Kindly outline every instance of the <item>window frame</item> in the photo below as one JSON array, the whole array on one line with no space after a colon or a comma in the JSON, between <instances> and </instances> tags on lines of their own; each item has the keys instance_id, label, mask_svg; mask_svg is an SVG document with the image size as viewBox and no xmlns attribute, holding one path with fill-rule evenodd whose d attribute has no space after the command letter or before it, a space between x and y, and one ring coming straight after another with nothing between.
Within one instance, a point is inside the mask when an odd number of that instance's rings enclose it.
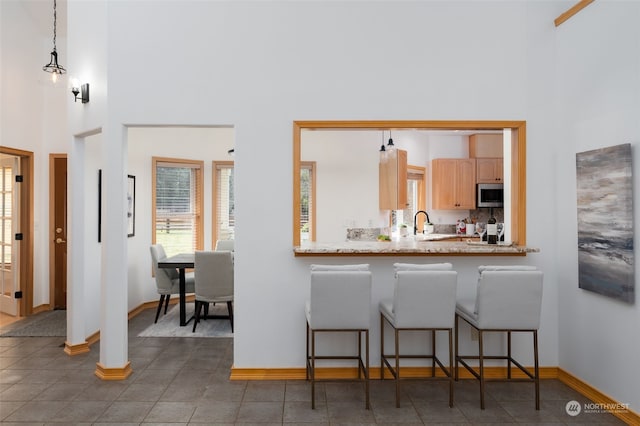
<instances>
[{"instance_id":1,"label":"window frame","mask_svg":"<svg viewBox=\"0 0 640 426\"><path fill-rule=\"evenodd\" d=\"M171 166L178 168L186 165L195 170L196 183L195 206L196 223L195 238L195 250L204 250L204 220L203 216L204 208L204 199L203 195L204 187L204 161L163 157L152 157L152 189L151 193L152 203L152 219L151 223L152 229L152 244L156 244L156 226L157 222L156 213L156 190L157 168L159 164Z\"/></svg>"},{"instance_id":2,"label":"window frame","mask_svg":"<svg viewBox=\"0 0 640 426\"><path fill-rule=\"evenodd\" d=\"M235 161L213 161L212 164L212 244L215 248L216 243L218 239L218 228L217 224L220 217L219 207L217 202L218 198L218 186L217 173L218 167L229 168L234 169L235 174Z\"/></svg>"},{"instance_id":3,"label":"window frame","mask_svg":"<svg viewBox=\"0 0 640 426\"><path fill-rule=\"evenodd\" d=\"M378 130L401 129L463 130L495 130L501 132L505 129L511 129L511 157L504 160L509 162L511 172L509 177L511 184L510 203L511 215L511 238L515 245L526 246L526 121L510 120L436 120L432 121L422 120L378 120L366 121L356 120L334 121L305 121L293 121L293 206L292 234L294 247L300 247L300 171L302 130L321 130L325 129L342 130L359 130L374 129Z\"/></svg>"}]
</instances>

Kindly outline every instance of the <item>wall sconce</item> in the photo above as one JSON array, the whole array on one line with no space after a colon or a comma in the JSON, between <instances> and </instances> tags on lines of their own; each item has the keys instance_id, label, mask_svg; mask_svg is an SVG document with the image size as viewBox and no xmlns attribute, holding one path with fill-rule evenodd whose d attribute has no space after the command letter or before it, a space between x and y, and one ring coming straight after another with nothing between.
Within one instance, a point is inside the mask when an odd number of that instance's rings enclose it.
<instances>
[{"instance_id":1,"label":"wall sconce","mask_svg":"<svg viewBox=\"0 0 640 426\"><path fill-rule=\"evenodd\" d=\"M89 101L89 85L90 84L86 83L80 86L80 88L77 87L77 85L74 85L71 90L74 96L74 101L77 102L79 93L80 95L80 99L82 103L88 103Z\"/></svg>"}]
</instances>

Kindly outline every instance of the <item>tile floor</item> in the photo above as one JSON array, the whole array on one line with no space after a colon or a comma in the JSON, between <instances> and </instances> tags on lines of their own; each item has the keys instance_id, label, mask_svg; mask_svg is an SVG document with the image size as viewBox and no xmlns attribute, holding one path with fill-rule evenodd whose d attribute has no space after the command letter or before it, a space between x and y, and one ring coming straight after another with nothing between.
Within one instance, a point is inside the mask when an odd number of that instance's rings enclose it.
<instances>
[{"instance_id":1,"label":"tile floor","mask_svg":"<svg viewBox=\"0 0 640 426\"><path fill-rule=\"evenodd\" d=\"M454 407L449 409L447 385L437 382L405 382L400 408L395 407L393 382L371 381L371 410L364 410L364 398L362 385L347 383L321 383L317 389L316 411L310 409L310 387L306 381L234 381L228 380L232 359L233 343L231 339L159 338L137 338L137 334L153 321L153 310L148 310L130 321L129 355L134 373L126 381L104 382L94 377L95 364L99 357L99 344L93 345L90 353L74 357L67 356L62 350L63 338L0 338L0 422L4 425L45 425L54 424L77 425L148 425L303 424L307 425L430 424L464 425L475 424L597 424L618 425L624 423L609 414L581 414L573 418L565 413L565 406L571 399L584 403L586 399L556 380L543 380L541 387L541 411L534 411L533 385L522 383L492 383L487 385L486 410L479 410L478 382L464 380L456 383Z\"/></svg>"}]
</instances>

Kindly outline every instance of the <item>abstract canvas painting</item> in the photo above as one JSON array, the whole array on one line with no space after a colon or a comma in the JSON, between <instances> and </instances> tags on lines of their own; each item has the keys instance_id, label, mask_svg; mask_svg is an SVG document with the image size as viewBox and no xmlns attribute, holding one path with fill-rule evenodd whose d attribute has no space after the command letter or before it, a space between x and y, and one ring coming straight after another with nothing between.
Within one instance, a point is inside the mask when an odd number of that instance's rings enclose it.
<instances>
[{"instance_id":1,"label":"abstract canvas painting","mask_svg":"<svg viewBox=\"0 0 640 426\"><path fill-rule=\"evenodd\" d=\"M591 291L629 303L634 303L634 259L633 226L632 155L630 143L575 154L576 156L577 186L578 253L579 287Z\"/></svg>"}]
</instances>

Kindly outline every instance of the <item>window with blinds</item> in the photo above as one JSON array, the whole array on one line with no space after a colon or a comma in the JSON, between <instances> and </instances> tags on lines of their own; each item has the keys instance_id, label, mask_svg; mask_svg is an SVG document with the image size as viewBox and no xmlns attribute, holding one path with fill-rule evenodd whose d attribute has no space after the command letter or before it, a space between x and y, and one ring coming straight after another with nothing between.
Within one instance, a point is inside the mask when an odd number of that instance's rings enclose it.
<instances>
[{"instance_id":1,"label":"window with blinds","mask_svg":"<svg viewBox=\"0 0 640 426\"><path fill-rule=\"evenodd\" d=\"M153 158L153 234L153 243L162 244L168 256L203 249L203 220L202 216L203 206L202 190L203 186L203 162L187 160Z\"/></svg>"},{"instance_id":2,"label":"window with blinds","mask_svg":"<svg viewBox=\"0 0 640 426\"><path fill-rule=\"evenodd\" d=\"M213 166L214 210L213 215L214 225L213 242L220 240L234 240L235 218L234 185L234 162L230 161L220 161L218 162L213 162Z\"/></svg>"},{"instance_id":3,"label":"window with blinds","mask_svg":"<svg viewBox=\"0 0 640 426\"><path fill-rule=\"evenodd\" d=\"M301 162L300 169L300 182L301 186L300 191L301 196L300 205L300 241L315 241L315 187L316 183L315 168L315 162Z\"/></svg>"}]
</instances>

